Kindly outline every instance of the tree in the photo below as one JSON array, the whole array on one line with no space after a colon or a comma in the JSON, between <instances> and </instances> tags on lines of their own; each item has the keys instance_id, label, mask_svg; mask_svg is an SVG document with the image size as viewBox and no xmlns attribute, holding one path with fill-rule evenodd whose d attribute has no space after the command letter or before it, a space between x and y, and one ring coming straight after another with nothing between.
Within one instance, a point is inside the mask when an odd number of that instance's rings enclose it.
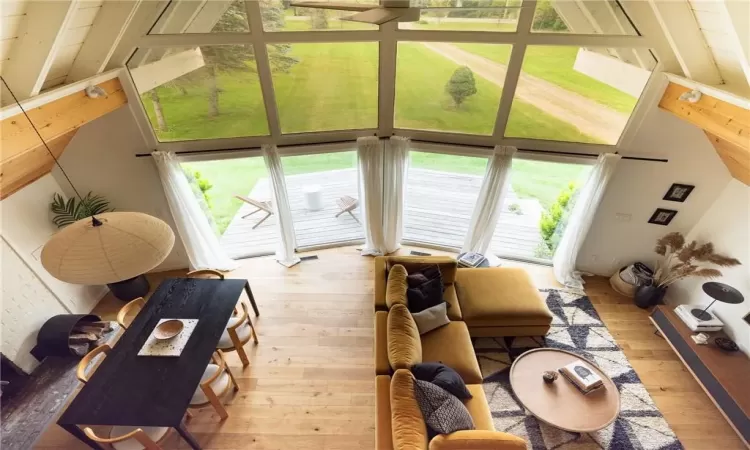
<instances>
[{"instance_id":1,"label":"tree","mask_svg":"<svg viewBox=\"0 0 750 450\"><path fill-rule=\"evenodd\" d=\"M166 120L164 116L162 107L158 93L156 87L149 92L151 101L152 101L154 109L154 113L157 121L157 131L163 131L167 130L167 125Z\"/></svg>"},{"instance_id":2,"label":"tree","mask_svg":"<svg viewBox=\"0 0 750 450\"><path fill-rule=\"evenodd\" d=\"M324 9L320 9L317 8L309 10L312 29L329 29L328 12Z\"/></svg>"},{"instance_id":3,"label":"tree","mask_svg":"<svg viewBox=\"0 0 750 450\"><path fill-rule=\"evenodd\" d=\"M200 47L206 66L209 105L208 110L209 117L220 115L219 99L221 91L217 77L218 73L222 71L255 71L254 54L251 46L241 45L216 45ZM212 30L212 32L247 32L248 28L246 12L243 1L235 1L226 10ZM299 60L289 55L290 48L289 44L273 44L268 46L268 56L272 71L279 71L286 72ZM282 6L279 2L272 0L262 0L261 10L264 24L266 31L273 31L284 26L284 15Z\"/></svg>"},{"instance_id":4,"label":"tree","mask_svg":"<svg viewBox=\"0 0 750 450\"><path fill-rule=\"evenodd\" d=\"M457 109L468 97L477 93L477 90L474 75L470 68L466 66L463 66L456 69L446 85L445 90L452 98Z\"/></svg>"},{"instance_id":5,"label":"tree","mask_svg":"<svg viewBox=\"0 0 750 450\"><path fill-rule=\"evenodd\" d=\"M550 0L540 0L537 4L533 20L532 30L541 31L554 31L559 32L564 31L568 31L568 27L562 19L557 13L553 5Z\"/></svg>"}]
</instances>

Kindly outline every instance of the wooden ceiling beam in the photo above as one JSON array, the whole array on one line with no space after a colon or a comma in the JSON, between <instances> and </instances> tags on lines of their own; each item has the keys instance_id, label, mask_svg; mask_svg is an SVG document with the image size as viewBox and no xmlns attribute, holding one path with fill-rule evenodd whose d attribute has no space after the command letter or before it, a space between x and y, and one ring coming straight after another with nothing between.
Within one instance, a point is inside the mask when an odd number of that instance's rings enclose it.
<instances>
[{"instance_id":1,"label":"wooden ceiling beam","mask_svg":"<svg viewBox=\"0 0 750 450\"><path fill-rule=\"evenodd\" d=\"M49 172L52 168L53 160L39 138L31 124L35 126L57 158L61 155L67 145L81 126L118 108L127 103L127 98L117 77L98 84L107 93L106 97L96 98L89 98L84 91L79 91L27 110L31 122L21 113L8 117L0 122L0 199L4 198Z\"/></svg>"},{"instance_id":2,"label":"wooden ceiling beam","mask_svg":"<svg viewBox=\"0 0 750 450\"><path fill-rule=\"evenodd\" d=\"M709 95L703 94L697 102L693 103L679 99L682 94L693 89L674 83L670 82L659 104L660 108L674 114L680 118L693 124L704 130L711 143L733 176L744 183L750 185L750 109L746 109Z\"/></svg>"}]
</instances>

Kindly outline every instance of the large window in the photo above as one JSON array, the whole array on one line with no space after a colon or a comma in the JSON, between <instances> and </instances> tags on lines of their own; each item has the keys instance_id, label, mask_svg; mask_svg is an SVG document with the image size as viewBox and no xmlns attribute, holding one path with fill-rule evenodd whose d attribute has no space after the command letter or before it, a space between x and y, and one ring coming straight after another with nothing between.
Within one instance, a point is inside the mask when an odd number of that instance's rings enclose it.
<instances>
[{"instance_id":1,"label":"large window","mask_svg":"<svg viewBox=\"0 0 750 450\"><path fill-rule=\"evenodd\" d=\"M161 142L268 135L268 125L251 47L240 45L222 45L167 49L153 49L146 51L138 58L131 58L128 66L157 139Z\"/></svg>"},{"instance_id":2,"label":"large window","mask_svg":"<svg viewBox=\"0 0 750 450\"><path fill-rule=\"evenodd\" d=\"M407 178L403 239L412 242L456 249L461 248L469 227L473 210L478 197L488 159L479 157L411 151L409 168Z\"/></svg>"},{"instance_id":3,"label":"large window","mask_svg":"<svg viewBox=\"0 0 750 450\"><path fill-rule=\"evenodd\" d=\"M464 44L433 42L410 42L398 44L398 51L396 85L395 126L401 128L457 132L485 135L492 135L505 76L505 68L491 62L480 55L497 53L510 54L511 45L471 44L473 52L464 49Z\"/></svg>"},{"instance_id":4,"label":"large window","mask_svg":"<svg viewBox=\"0 0 750 450\"><path fill-rule=\"evenodd\" d=\"M654 61L647 51L645 62L638 59L639 54L631 49L593 49L558 46L531 46L527 49L506 131L505 136L575 142L616 144L626 125L650 74ZM634 61L631 65L616 56ZM503 59L495 57L499 62Z\"/></svg>"},{"instance_id":5,"label":"large window","mask_svg":"<svg viewBox=\"0 0 750 450\"><path fill-rule=\"evenodd\" d=\"M337 2L320 2L320 7L298 7L285 0L173 0L148 6L156 18L148 34L137 39L138 47L127 64L142 100L145 116L154 134L146 136L157 149L202 148L202 143L183 144L179 142L228 138L232 141L206 143L212 148L256 147L264 143L297 145L346 140L374 132L383 137L401 134L431 141L472 145L511 144L528 148L559 149L569 144L617 145L657 62L651 52L655 38L639 34L637 23L654 21L653 11L615 0L536 0L534 8L523 0L412 0L403 20L377 25L350 20L356 11L325 8L326 4L339 9ZM346 0L361 9L381 8L380 0Z\"/></svg>"},{"instance_id":6,"label":"large window","mask_svg":"<svg viewBox=\"0 0 750 450\"><path fill-rule=\"evenodd\" d=\"M213 224L220 238L221 245L228 256L235 258L271 253L275 250L278 242L277 219L273 214L269 214L268 210L272 210L272 193L266 168L262 157L244 158L194 162L183 162L182 167L197 196L201 196L207 216Z\"/></svg>"},{"instance_id":7,"label":"large window","mask_svg":"<svg viewBox=\"0 0 750 450\"><path fill-rule=\"evenodd\" d=\"M295 231L297 247L305 247L363 240L364 234L361 220L358 193L357 158L355 150L343 152L289 156L282 157L282 161Z\"/></svg>"},{"instance_id":8,"label":"large window","mask_svg":"<svg viewBox=\"0 0 750 450\"><path fill-rule=\"evenodd\" d=\"M510 175L510 182L489 250L499 256L523 259L533 259L550 260L554 254L580 190L589 174L591 166L586 164L538 161L515 158Z\"/></svg>"},{"instance_id":9,"label":"large window","mask_svg":"<svg viewBox=\"0 0 750 450\"><path fill-rule=\"evenodd\" d=\"M314 131L377 128L378 50L376 43L353 43L270 45L268 50L272 65L279 65L273 76L282 132L291 133Z\"/></svg>"}]
</instances>

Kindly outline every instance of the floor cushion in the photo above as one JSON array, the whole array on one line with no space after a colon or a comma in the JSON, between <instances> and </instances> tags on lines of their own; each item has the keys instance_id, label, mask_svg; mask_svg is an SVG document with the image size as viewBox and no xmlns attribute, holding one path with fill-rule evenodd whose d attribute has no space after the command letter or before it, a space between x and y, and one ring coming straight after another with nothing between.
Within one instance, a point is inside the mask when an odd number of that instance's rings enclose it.
<instances>
[{"instance_id":1,"label":"floor cushion","mask_svg":"<svg viewBox=\"0 0 750 450\"><path fill-rule=\"evenodd\" d=\"M456 288L463 319L469 327L478 326L550 326L552 319L552 315L540 293L525 270L521 268L510 268L501 267L491 268L459 269L457 273Z\"/></svg>"},{"instance_id":2,"label":"floor cushion","mask_svg":"<svg viewBox=\"0 0 750 450\"><path fill-rule=\"evenodd\" d=\"M459 373L466 384L478 384L482 382L482 377L478 362L474 352L468 328L464 322L455 321L429 332L421 336L421 350L422 362L441 362Z\"/></svg>"}]
</instances>

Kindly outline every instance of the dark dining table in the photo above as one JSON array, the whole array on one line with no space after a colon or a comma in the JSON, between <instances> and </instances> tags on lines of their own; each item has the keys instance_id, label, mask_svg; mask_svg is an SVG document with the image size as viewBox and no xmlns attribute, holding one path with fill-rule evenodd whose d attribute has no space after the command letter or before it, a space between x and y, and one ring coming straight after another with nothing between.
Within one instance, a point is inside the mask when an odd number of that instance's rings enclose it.
<instances>
[{"instance_id":1,"label":"dark dining table","mask_svg":"<svg viewBox=\"0 0 750 450\"><path fill-rule=\"evenodd\" d=\"M95 425L174 428L193 449L200 449L198 442L187 430L183 419L188 406L242 292L246 288L257 315L257 310L246 280L234 279L200 279L177 278L164 280L98 367L58 420L60 426L94 449L104 449L98 443L87 437L80 427ZM162 318L199 319L180 356L176 357L137 355L156 325Z\"/></svg>"}]
</instances>

